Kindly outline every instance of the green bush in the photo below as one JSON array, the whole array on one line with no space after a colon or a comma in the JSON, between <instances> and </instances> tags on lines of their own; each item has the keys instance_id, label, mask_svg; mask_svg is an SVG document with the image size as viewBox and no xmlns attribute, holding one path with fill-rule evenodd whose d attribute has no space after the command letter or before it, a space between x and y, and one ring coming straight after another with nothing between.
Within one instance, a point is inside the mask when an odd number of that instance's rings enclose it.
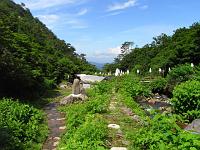
<instances>
[{"instance_id":1,"label":"green bush","mask_svg":"<svg viewBox=\"0 0 200 150\"><path fill-rule=\"evenodd\" d=\"M193 149L195 150L200 149L200 136L196 134L192 134L188 132L181 129L176 123L176 118L172 116L167 116L163 114L156 114L151 120L150 118L146 120L146 122L142 128L136 133L137 134L128 138L132 139L134 141L132 147L132 149L145 149L156 150L154 149L163 150L174 150Z\"/></svg>"},{"instance_id":2,"label":"green bush","mask_svg":"<svg viewBox=\"0 0 200 150\"><path fill-rule=\"evenodd\" d=\"M148 88L141 84L139 78L138 78L135 76L131 74L132 75L126 75L122 77L121 78L120 80L116 80L116 88L122 93L126 93L130 94L131 97L134 98L137 96L148 96L150 92Z\"/></svg>"},{"instance_id":3,"label":"green bush","mask_svg":"<svg viewBox=\"0 0 200 150\"><path fill-rule=\"evenodd\" d=\"M175 88L173 92L172 104L173 104L174 109L175 113L181 114L182 115L186 117L187 119L192 120L200 117L200 111L199 113L200 107L200 81L192 80L190 81L188 81L177 86Z\"/></svg>"},{"instance_id":4,"label":"green bush","mask_svg":"<svg viewBox=\"0 0 200 150\"><path fill-rule=\"evenodd\" d=\"M103 113L107 112L107 106L109 105L109 101L107 100L109 100L109 96L104 94L105 95L98 95L94 98L90 98L92 99L88 101L86 107L87 111L93 113Z\"/></svg>"},{"instance_id":5,"label":"green bush","mask_svg":"<svg viewBox=\"0 0 200 150\"><path fill-rule=\"evenodd\" d=\"M106 123L102 117L103 116L98 115L94 115L88 114L84 123L69 137L68 142L69 144L65 145L67 146L62 148L65 148L66 150L70 150L74 149L79 150L99 149L104 150L104 143L106 139L107 133L107 127Z\"/></svg>"},{"instance_id":6,"label":"green bush","mask_svg":"<svg viewBox=\"0 0 200 150\"><path fill-rule=\"evenodd\" d=\"M56 87L56 84L54 80L45 78L44 81L44 85L46 89L52 89Z\"/></svg>"},{"instance_id":7,"label":"green bush","mask_svg":"<svg viewBox=\"0 0 200 150\"><path fill-rule=\"evenodd\" d=\"M109 94L105 94L106 90L108 92L110 88L110 85L105 82L107 84L101 88L101 86L100 88L101 82L98 86L87 91L89 94L89 99L83 103L77 103L62 107L60 111L66 112L67 121L66 124L67 128L68 126L67 134L63 135L61 142L59 146L60 149L63 148L67 150L75 149L80 150L86 150L93 149L104 150L106 146L105 145L105 141L107 133L107 125L101 114L107 112L110 96Z\"/></svg>"},{"instance_id":8,"label":"green bush","mask_svg":"<svg viewBox=\"0 0 200 150\"><path fill-rule=\"evenodd\" d=\"M10 99L4 99L0 101L0 145L3 145L4 149L15 150L35 149L37 150L41 149L41 144L45 139L47 135L48 131L47 127L44 123L43 113L37 109L34 108L28 105L22 104L17 101L14 101Z\"/></svg>"},{"instance_id":9,"label":"green bush","mask_svg":"<svg viewBox=\"0 0 200 150\"><path fill-rule=\"evenodd\" d=\"M161 77L158 77L158 78L152 81L149 86L150 86L151 91L154 93L162 93L163 92L165 87L167 83L166 79Z\"/></svg>"},{"instance_id":10,"label":"green bush","mask_svg":"<svg viewBox=\"0 0 200 150\"><path fill-rule=\"evenodd\" d=\"M192 67L188 64L183 64L185 65L179 65L171 70L168 74L166 78L167 80L167 87L169 92L172 92L175 86L181 83L182 82L186 81L192 78L194 74L194 71Z\"/></svg>"},{"instance_id":11,"label":"green bush","mask_svg":"<svg viewBox=\"0 0 200 150\"><path fill-rule=\"evenodd\" d=\"M94 92L100 94L109 93L107 92L111 91L112 87L112 83L110 82L103 81L101 82L96 84L94 90L96 91Z\"/></svg>"}]
</instances>

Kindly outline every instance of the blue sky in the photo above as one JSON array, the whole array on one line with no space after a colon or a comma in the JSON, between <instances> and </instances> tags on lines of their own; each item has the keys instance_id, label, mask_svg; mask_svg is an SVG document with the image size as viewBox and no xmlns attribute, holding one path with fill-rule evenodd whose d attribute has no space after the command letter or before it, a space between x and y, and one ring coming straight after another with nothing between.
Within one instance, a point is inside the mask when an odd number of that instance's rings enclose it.
<instances>
[{"instance_id":1,"label":"blue sky","mask_svg":"<svg viewBox=\"0 0 200 150\"><path fill-rule=\"evenodd\" d=\"M187 27L191 25L195 22L200 22L200 0L13 0L17 3L25 3L35 17L37 17L56 34L58 38L62 39L71 44L76 48L77 52L86 54L89 61L104 63L108 62L112 62L113 58L119 54L121 44L126 41L132 41L139 47L151 42L153 37L160 35L161 33L165 33L171 35L175 29L182 27Z\"/></svg>"}]
</instances>

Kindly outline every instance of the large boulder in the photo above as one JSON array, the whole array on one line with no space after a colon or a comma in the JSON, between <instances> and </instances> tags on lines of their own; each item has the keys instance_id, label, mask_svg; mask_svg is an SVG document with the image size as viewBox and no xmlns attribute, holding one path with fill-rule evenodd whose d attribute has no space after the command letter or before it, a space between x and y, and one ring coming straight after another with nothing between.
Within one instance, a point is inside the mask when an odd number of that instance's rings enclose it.
<instances>
[{"instance_id":1,"label":"large boulder","mask_svg":"<svg viewBox=\"0 0 200 150\"><path fill-rule=\"evenodd\" d=\"M87 99L87 96L84 94L80 94L76 95L74 94L70 94L70 95L63 98L60 102L61 105L64 105L76 102L77 101L83 101Z\"/></svg>"},{"instance_id":2,"label":"large boulder","mask_svg":"<svg viewBox=\"0 0 200 150\"><path fill-rule=\"evenodd\" d=\"M200 135L200 119L195 119L194 121L185 128L185 130L190 131L197 133L199 133Z\"/></svg>"}]
</instances>

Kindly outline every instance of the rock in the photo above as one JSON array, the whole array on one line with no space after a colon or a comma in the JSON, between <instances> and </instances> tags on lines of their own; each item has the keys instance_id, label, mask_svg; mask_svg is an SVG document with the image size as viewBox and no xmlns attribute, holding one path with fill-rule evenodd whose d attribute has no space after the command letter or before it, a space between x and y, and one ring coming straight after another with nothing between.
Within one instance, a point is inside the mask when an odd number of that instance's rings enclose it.
<instances>
[{"instance_id":1,"label":"rock","mask_svg":"<svg viewBox=\"0 0 200 150\"><path fill-rule=\"evenodd\" d=\"M167 107L166 110L169 114L170 113L172 112L172 108L171 107Z\"/></svg>"},{"instance_id":2,"label":"rock","mask_svg":"<svg viewBox=\"0 0 200 150\"><path fill-rule=\"evenodd\" d=\"M62 84L61 86L60 84L60 88L65 89L67 88L67 85Z\"/></svg>"},{"instance_id":3,"label":"rock","mask_svg":"<svg viewBox=\"0 0 200 150\"><path fill-rule=\"evenodd\" d=\"M159 110L162 111L166 110L166 108L164 107L159 107Z\"/></svg>"},{"instance_id":4,"label":"rock","mask_svg":"<svg viewBox=\"0 0 200 150\"><path fill-rule=\"evenodd\" d=\"M159 99L163 98L157 93L156 93L154 97L154 98Z\"/></svg>"},{"instance_id":5,"label":"rock","mask_svg":"<svg viewBox=\"0 0 200 150\"><path fill-rule=\"evenodd\" d=\"M168 99L168 97L167 96L162 94L161 97L164 99Z\"/></svg>"},{"instance_id":6,"label":"rock","mask_svg":"<svg viewBox=\"0 0 200 150\"><path fill-rule=\"evenodd\" d=\"M129 141L123 140L122 139L122 144L127 145L129 145Z\"/></svg>"},{"instance_id":7,"label":"rock","mask_svg":"<svg viewBox=\"0 0 200 150\"><path fill-rule=\"evenodd\" d=\"M200 119L195 119L194 121L185 128L185 130L194 132L200 134Z\"/></svg>"},{"instance_id":8,"label":"rock","mask_svg":"<svg viewBox=\"0 0 200 150\"><path fill-rule=\"evenodd\" d=\"M140 121L140 117L137 115L135 115L131 118L134 120L138 122Z\"/></svg>"},{"instance_id":9,"label":"rock","mask_svg":"<svg viewBox=\"0 0 200 150\"><path fill-rule=\"evenodd\" d=\"M127 148L123 147L113 147L109 150L127 150Z\"/></svg>"},{"instance_id":10,"label":"rock","mask_svg":"<svg viewBox=\"0 0 200 150\"><path fill-rule=\"evenodd\" d=\"M155 105L156 101L152 99L148 101L148 103L153 105L154 103Z\"/></svg>"},{"instance_id":11,"label":"rock","mask_svg":"<svg viewBox=\"0 0 200 150\"><path fill-rule=\"evenodd\" d=\"M76 101L83 101L87 99L87 96L82 94L74 95L76 94L70 94L70 95L63 98L60 102L61 105L64 105L72 103Z\"/></svg>"},{"instance_id":12,"label":"rock","mask_svg":"<svg viewBox=\"0 0 200 150\"><path fill-rule=\"evenodd\" d=\"M110 124L109 123L108 128L119 129L120 129L120 126L116 124Z\"/></svg>"}]
</instances>

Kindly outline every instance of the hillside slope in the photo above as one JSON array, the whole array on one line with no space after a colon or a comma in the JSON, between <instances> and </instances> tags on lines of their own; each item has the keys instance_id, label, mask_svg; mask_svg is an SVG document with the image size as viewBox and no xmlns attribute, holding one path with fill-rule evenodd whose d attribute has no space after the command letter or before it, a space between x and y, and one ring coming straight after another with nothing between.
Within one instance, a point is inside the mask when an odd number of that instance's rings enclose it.
<instances>
[{"instance_id":1,"label":"hillside slope","mask_svg":"<svg viewBox=\"0 0 200 150\"><path fill-rule=\"evenodd\" d=\"M71 75L75 73L79 73L83 71L93 71L97 69L94 66L89 64L88 62L75 52L75 48L68 43L64 41L57 38L38 18L34 18L28 9L21 5L16 4L10 0L1 0L0 3L0 84L0 96L16 96L18 97L27 95L31 96L42 93L46 88L51 88L69 75Z\"/></svg>"}]
</instances>

